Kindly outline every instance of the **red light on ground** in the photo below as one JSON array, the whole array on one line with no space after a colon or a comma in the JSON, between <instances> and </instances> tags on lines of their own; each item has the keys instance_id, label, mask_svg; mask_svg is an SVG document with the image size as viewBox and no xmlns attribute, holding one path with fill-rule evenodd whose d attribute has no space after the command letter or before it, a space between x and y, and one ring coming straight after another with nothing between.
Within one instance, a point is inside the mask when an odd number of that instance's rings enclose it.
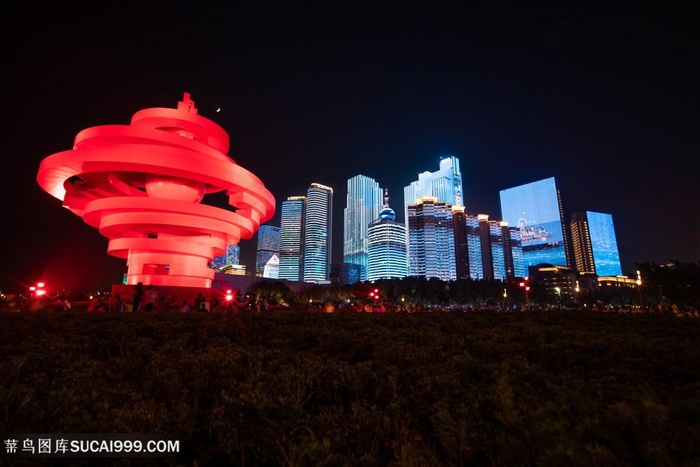
<instances>
[{"instance_id":1,"label":"red light on ground","mask_svg":"<svg viewBox=\"0 0 700 467\"><path fill-rule=\"evenodd\" d=\"M372 292L370 292L369 296L372 297L374 297L374 293Z\"/></svg>"},{"instance_id":2,"label":"red light on ground","mask_svg":"<svg viewBox=\"0 0 700 467\"><path fill-rule=\"evenodd\" d=\"M38 282L37 285L37 287L41 288L44 287L45 284L42 282Z\"/></svg>"},{"instance_id":3,"label":"red light on ground","mask_svg":"<svg viewBox=\"0 0 700 467\"><path fill-rule=\"evenodd\" d=\"M227 301L231 301L233 299L233 295L229 293L226 294L226 299Z\"/></svg>"},{"instance_id":4,"label":"red light on ground","mask_svg":"<svg viewBox=\"0 0 700 467\"><path fill-rule=\"evenodd\" d=\"M380 291L377 289L375 289L374 292L377 293Z\"/></svg>"},{"instance_id":5,"label":"red light on ground","mask_svg":"<svg viewBox=\"0 0 700 467\"><path fill-rule=\"evenodd\" d=\"M520 282L519 285L520 287L524 287L525 285L525 283L524 282Z\"/></svg>"},{"instance_id":6,"label":"red light on ground","mask_svg":"<svg viewBox=\"0 0 700 467\"><path fill-rule=\"evenodd\" d=\"M31 291L35 291L36 289L36 287L32 286L30 286L29 289Z\"/></svg>"},{"instance_id":7,"label":"red light on ground","mask_svg":"<svg viewBox=\"0 0 700 467\"><path fill-rule=\"evenodd\" d=\"M525 288L526 291L529 291L530 289L529 285L528 287Z\"/></svg>"},{"instance_id":8,"label":"red light on ground","mask_svg":"<svg viewBox=\"0 0 700 467\"><path fill-rule=\"evenodd\" d=\"M37 296L41 296L46 294L46 291L41 289L39 290L37 290L36 293Z\"/></svg>"}]
</instances>

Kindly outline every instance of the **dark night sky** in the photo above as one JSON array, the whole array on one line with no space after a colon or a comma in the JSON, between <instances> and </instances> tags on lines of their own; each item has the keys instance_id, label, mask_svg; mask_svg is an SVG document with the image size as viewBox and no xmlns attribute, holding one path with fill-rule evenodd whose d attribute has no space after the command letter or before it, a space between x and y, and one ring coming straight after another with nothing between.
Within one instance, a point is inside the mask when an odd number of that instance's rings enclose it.
<instances>
[{"instance_id":1,"label":"dark night sky","mask_svg":"<svg viewBox=\"0 0 700 467\"><path fill-rule=\"evenodd\" d=\"M303 194L312 181L335 187L334 263L341 261L342 221L347 179L361 172L389 188L393 207L401 213L403 190L422 170L436 171L440 155L452 154L460 158L467 209L500 218L499 190L553 176L559 179L567 223L574 211L590 210L613 214L624 273L632 272L636 262L700 261L700 202L697 163L700 148L699 35L691 2L656 4L653 10L643 6L560 6L526 2L465 4L458 9L439 2L409 8L398 2L337 7L295 5L283 11L271 3L250 2L244 7L169 2L146 7L120 2L42 6L26 2L2 2L0 14L3 54L3 147L4 251L0 280L0 291L15 290L40 278L57 287L106 288L126 271L125 261L106 255L107 240L38 187L35 177L42 158L70 148L78 131L102 124L128 124L132 113L147 107L175 107L184 90L190 92L201 114L224 126L232 138L230 155L241 165L259 176L280 202L288 196ZM254 240L241 242L243 262L253 268Z\"/></svg>"}]
</instances>

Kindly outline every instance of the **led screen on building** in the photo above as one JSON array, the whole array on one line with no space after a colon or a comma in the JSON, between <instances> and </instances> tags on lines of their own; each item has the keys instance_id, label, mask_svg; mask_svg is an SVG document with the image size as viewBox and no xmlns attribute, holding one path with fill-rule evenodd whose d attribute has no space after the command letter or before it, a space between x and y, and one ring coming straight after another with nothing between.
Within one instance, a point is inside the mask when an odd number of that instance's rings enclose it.
<instances>
[{"instance_id":1,"label":"led screen on building","mask_svg":"<svg viewBox=\"0 0 700 467\"><path fill-rule=\"evenodd\" d=\"M517 226L520 232L524 266L532 266L543 263L547 263L555 265L567 266L567 262L561 213L555 177L500 191L500 198L502 218L512 226Z\"/></svg>"},{"instance_id":2,"label":"led screen on building","mask_svg":"<svg viewBox=\"0 0 700 467\"><path fill-rule=\"evenodd\" d=\"M619 255L613 223L612 216L613 215L587 211L587 217L595 268L597 276L614 276L622 274Z\"/></svg>"}]
</instances>

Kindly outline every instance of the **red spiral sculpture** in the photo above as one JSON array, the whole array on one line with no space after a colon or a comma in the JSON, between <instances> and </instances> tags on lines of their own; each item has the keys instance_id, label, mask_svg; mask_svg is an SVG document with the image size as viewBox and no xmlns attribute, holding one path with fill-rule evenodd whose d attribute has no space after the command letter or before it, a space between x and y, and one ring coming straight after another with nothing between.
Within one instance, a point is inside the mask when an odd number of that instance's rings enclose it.
<instances>
[{"instance_id":1,"label":"red spiral sculpture","mask_svg":"<svg viewBox=\"0 0 700 467\"><path fill-rule=\"evenodd\" d=\"M108 254L128 260L127 283L210 288L216 271L207 266L214 257L225 253L226 246L252 237L261 225L274 215L275 199L256 176L238 165L228 156L229 137L225 130L212 121L199 115L189 93L185 93L177 108L154 108L141 110L133 115L130 125L109 125L87 128L76 135L73 149L47 156L40 165L36 180L45 191L62 201L63 205L109 239ZM232 211L200 203L205 194L226 192Z\"/></svg>"}]
</instances>

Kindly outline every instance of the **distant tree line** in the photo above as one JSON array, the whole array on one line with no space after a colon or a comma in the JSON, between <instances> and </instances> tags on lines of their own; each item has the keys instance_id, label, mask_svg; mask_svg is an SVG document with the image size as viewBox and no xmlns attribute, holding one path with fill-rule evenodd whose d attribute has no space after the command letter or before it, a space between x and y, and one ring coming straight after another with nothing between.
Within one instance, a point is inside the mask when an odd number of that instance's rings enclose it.
<instances>
[{"instance_id":1,"label":"distant tree line","mask_svg":"<svg viewBox=\"0 0 700 467\"><path fill-rule=\"evenodd\" d=\"M491 307L504 306L523 306L527 301L542 305L552 305L557 303L558 298L549 291L534 284L527 298L518 281L478 280L469 279L447 282L435 278L408 277L401 279L383 280L372 283L364 282L340 286L319 285L310 287L297 294L281 281L263 280L255 284L248 290L251 300L264 300L273 305L287 304L293 307L328 301L337 304L375 301L411 305L422 303L427 305ZM680 305L697 307L700 302L700 262L682 263L676 261L667 264L641 263L636 265L642 277L641 293L647 307L659 303L675 303ZM569 307L599 304L626 305L639 303L639 288L622 287L611 289L602 288L594 292L582 292L577 299L567 298L563 305Z\"/></svg>"}]
</instances>

